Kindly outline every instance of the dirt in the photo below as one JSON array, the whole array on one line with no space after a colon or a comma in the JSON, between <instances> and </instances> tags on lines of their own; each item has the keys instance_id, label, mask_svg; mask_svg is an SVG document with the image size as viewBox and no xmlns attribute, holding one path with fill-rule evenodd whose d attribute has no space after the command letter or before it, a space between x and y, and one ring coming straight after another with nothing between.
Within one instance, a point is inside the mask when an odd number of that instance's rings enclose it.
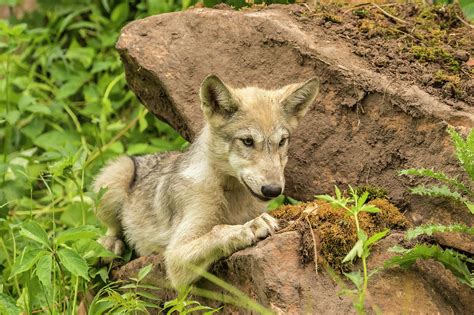
<instances>
[{"instance_id":1,"label":"dirt","mask_svg":"<svg viewBox=\"0 0 474 315\"><path fill-rule=\"evenodd\" d=\"M436 95L452 106L456 106L458 99L474 107L474 29L464 23L459 7L455 5L442 6L411 3L401 4L394 3L377 5L372 3L359 5L325 5L323 1L315 10L301 15L320 25L328 36L335 36L346 41L352 45L353 53L367 60L372 66L374 71L386 74L407 82L414 82L432 95Z\"/></svg>"},{"instance_id":2,"label":"dirt","mask_svg":"<svg viewBox=\"0 0 474 315\"><path fill-rule=\"evenodd\" d=\"M325 201L315 201L301 204L283 206L273 211L272 215L280 220L283 231L296 230L302 234L300 249L301 260L304 265L314 261L314 251L316 247L319 266L326 263L333 269L337 271L349 271L353 266L349 263L342 263L343 259L355 244L358 238L354 219L346 214L346 210L342 208L335 208ZM405 230L410 224L406 218L401 214L398 208L385 199L378 198L368 202L380 209L380 213L363 213L359 214L360 227L366 232L369 237L386 229L395 230ZM308 227L311 225L312 232Z\"/></svg>"}]
</instances>

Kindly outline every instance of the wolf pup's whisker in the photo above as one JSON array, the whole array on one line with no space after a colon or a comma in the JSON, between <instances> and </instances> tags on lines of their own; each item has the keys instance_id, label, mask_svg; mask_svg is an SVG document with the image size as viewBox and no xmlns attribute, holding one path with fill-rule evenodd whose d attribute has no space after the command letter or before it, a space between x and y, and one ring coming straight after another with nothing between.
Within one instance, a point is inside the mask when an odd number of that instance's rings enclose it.
<instances>
[{"instance_id":1,"label":"wolf pup's whisker","mask_svg":"<svg viewBox=\"0 0 474 315\"><path fill-rule=\"evenodd\" d=\"M186 152L172 152L133 157L121 157L110 163L100 172L94 183L94 190L98 192L101 187L108 187L96 215L107 227L107 234L99 241L109 250L121 256L124 246L123 239L142 256L161 252L165 258L168 277L175 287L191 284L200 277L186 266L192 265L207 269L213 262L272 234L278 227L277 220L266 213L266 202L282 193L285 185L284 169L288 159L287 154L289 136L314 102L319 90L319 82L315 77L303 83L289 85L279 89L268 90L252 87L237 89L227 85L215 75L209 75L203 82L200 89L201 106L206 123L202 131Z\"/></svg>"}]
</instances>

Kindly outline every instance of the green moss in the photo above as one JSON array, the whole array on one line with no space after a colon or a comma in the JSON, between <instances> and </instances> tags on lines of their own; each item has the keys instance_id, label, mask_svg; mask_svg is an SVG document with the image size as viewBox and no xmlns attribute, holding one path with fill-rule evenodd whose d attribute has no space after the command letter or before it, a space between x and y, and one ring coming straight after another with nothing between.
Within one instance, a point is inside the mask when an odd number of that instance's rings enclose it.
<instances>
[{"instance_id":1,"label":"green moss","mask_svg":"<svg viewBox=\"0 0 474 315\"><path fill-rule=\"evenodd\" d=\"M366 9L355 9L357 10L353 10L352 13L356 16L361 17L359 18L364 18L368 16L369 15L369 11Z\"/></svg>"},{"instance_id":2,"label":"green moss","mask_svg":"<svg viewBox=\"0 0 474 315\"><path fill-rule=\"evenodd\" d=\"M458 87L461 82L460 76L456 75L451 75L442 70L438 70L435 74L433 78L434 82L435 85L439 85L442 86L447 83L450 83Z\"/></svg>"},{"instance_id":3,"label":"green moss","mask_svg":"<svg viewBox=\"0 0 474 315\"><path fill-rule=\"evenodd\" d=\"M355 193L360 196L366 192L368 193L368 200L371 200L379 198L386 198L388 194L387 190L381 187L376 186L372 185L363 185L355 188Z\"/></svg>"},{"instance_id":4,"label":"green moss","mask_svg":"<svg viewBox=\"0 0 474 315\"><path fill-rule=\"evenodd\" d=\"M342 18L340 16L328 14L324 14L323 16L323 20L326 22L330 22L338 24L341 24L342 22Z\"/></svg>"},{"instance_id":5,"label":"green moss","mask_svg":"<svg viewBox=\"0 0 474 315\"><path fill-rule=\"evenodd\" d=\"M415 45L411 47L411 51L414 57L419 60L425 62L432 62L439 63L441 62L447 65L449 69L454 72L458 72L461 68L459 61L450 53L442 47L434 46L421 46Z\"/></svg>"},{"instance_id":6,"label":"green moss","mask_svg":"<svg viewBox=\"0 0 474 315\"><path fill-rule=\"evenodd\" d=\"M308 223L308 220L318 241L317 250L318 259L321 259L321 263L326 263L335 270L340 271L347 271L351 268L351 264L341 262L357 241L356 227L353 219L347 215L344 209L335 209L329 203L322 201L316 201L294 205L282 206L271 213L274 217L278 218L283 226L286 224L289 229L300 231L302 233L301 252L301 256L303 263L308 263L312 261L314 256L314 246ZM408 222L398 209L386 199L376 198L368 203L373 204L382 211L378 213L360 213L359 220L361 228L370 236L387 228L392 229L403 229L409 226ZM383 189L371 187L374 194L383 194ZM303 217L307 215L307 220Z\"/></svg>"}]
</instances>

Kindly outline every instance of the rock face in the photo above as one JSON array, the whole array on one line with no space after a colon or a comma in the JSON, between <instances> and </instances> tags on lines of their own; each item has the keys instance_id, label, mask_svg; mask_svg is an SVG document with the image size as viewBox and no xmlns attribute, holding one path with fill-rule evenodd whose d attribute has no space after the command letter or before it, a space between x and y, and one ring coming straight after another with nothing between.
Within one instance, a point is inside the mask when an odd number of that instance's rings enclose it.
<instances>
[{"instance_id":1,"label":"rock face","mask_svg":"<svg viewBox=\"0 0 474 315\"><path fill-rule=\"evenodd\" d=\"M302 265L299 252L300 236L298 232L293 231L276 235L260 242L255 246L238 252L226 259L217 263L211 272L278 314L353 314L354 310L348 297L340 297L336 294L342 288L325 272L316 273L314 264ZM423 262L408 271L397 268L379 271L369 282L369 293L366 304L368 311L377 306L384 314L472 314L474 310L474 291L458 282L453 276L438 263L430 262ZM116 278L124 280L135 276L140 268L152 263L154 268L144 281L160 287L166 287L165 275L162 258L158 256L140 258L123 267L114 274ZM387 249L403 240L402 234L392 234L375 246L369 260L369 270L379 266L391 256ZM227 303L221 312L226 313L252 314L252 312L241 307L237 308ZM201 289L227 292L202 279L197 285ZM165 300L174 298L174 293L168 289L153 292ZM218 307L223 304L212 300L202 300L203 304ZM193 299L200 299L197 295Z\"/></svg>"},{"instance_id":2,"label":"rock face","mask_svg":"<svg viewBox=\"0 0 474 315\"><path fill-rule=\"evenodd\" d=\"M397 176L399 169L415 167L432 167L454 175L461 174L445 129L448 124L456 127L462 132L474 126L474 108L462 104L452 107L424 92L416 86L377 74L368 63L355 55L348 43L325 37L318 24L305 16L305 7L294 6L271 6L265 9L236 11L231 10L197 9L151 17L131 23L124 28L117 44L131 88L150 111L173 126L187 139L192 141L203 125L198 96L199 85L208 74L217 74L228 84L238 87L249 85L272 88L304 80L315 75L321 78L320 94L293 137L290 147L290 158L287 168L287 194L301 200L313 199L314 195L332 191L334 186L372 184L386 188L394 202L417 224L434 221L444 223L460 221L472 226L474 222L468 211L446 201L412 196L407 191L408 187L418 183L414 179ZM337 297L338 288L327 273L315 274L314 265L302 266L299 256L300 235L296 232L288 232L271 237L255 246L238 252L215 266L213 272L262 304L282 314L322 313L327 314L344 314L353 312L350 299ZM377 305L386 314L429 314L474 313L473 291L457 282L449 272L436 263L426 262L409 271L390 269L376 275L370 283L368 305ZM166 285L161 257L142 257L115 272L115 277L124 279L134 275L140 267L152 262L156 267L147 280L159 286ZM379 266L388 255L386 248L400 241L400 236L393 235L378 245L370 259L371 267ZM471 252L472 244L463 239L444 238L441 243ZM226 313L245 311L226 306ZM203 280L199 285L205 288L214 287ZM161 296L170 297L172 291L161 291Z\"/></svg>"},{"instance_id":3,"label":"rock face","mask_svg":"<svg viewBox=\"0 0 474 315\"><path fill-rule=\"evenodd\" d=\"M412 197L406 187L415 183L413 179L396 176L399 169L415 167L432 167L457 175L459 171L445 127L449 124L465 130L474 126L474 108L462 105L455 108L443 103L414 86L376 73L369 64L355 55L347 43L325 37L317 23L305 17L304 7L295 6L273 6L260 10L242 10L193 9L184 12L158 15L130 23L122 31L117 46L123 60L129 85L145 106L160 118L168 122L190 141L198 133L203 123L199 105L198 90L201 82L208 74L215 73L232 86L258 85L267 89L303 80L315 75L320 76L322 84L319 97L294 136L290 148L290 160L287 167L287 194L298 199L309 200L316 194L332 192L334 185L357 185L369 183L387 188L394 202L406 210L408 215L417 223L432 221L450 222L455 221L474 222L465 209L449 210L457 207L440 200L432 201L426 198Z\"/></svg>"}]
</instances>

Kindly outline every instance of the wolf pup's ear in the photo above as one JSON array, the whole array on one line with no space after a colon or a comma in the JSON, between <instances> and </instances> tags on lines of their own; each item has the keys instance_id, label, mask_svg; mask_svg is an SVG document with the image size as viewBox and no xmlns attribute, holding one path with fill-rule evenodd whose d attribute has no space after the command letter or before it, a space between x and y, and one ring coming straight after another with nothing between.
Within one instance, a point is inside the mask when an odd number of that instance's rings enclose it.
<instances>
[{"instance_id":1,"label":"wolf pup's ear","mask_svg":"<svg viewBox=\"0 0 474 315\"><path fill-rule=\"evenodd\" d=\"M283 109L287 117L289 123L292 127L296 127L297 124L301 118L305 115L309 108L309 107L314 101L319 92L319 78L313 77L305 82L288 86L290 94L285 97L282 103Z\"/></svg>"},{"instance_id":2,"label":"wolf pup's ear","mask_svg":"<svg viewBox=\"0 0 474 315\"><path fill-rule=\"evenodd\" d=\"M235 101L230 90L222 81L222 80L215 75L210 75L206 77L201 85L200 91L201 107L205 117L211 124L217 124L231 117L238 109L237 103Z\"/></svg>"}]
</instances>

